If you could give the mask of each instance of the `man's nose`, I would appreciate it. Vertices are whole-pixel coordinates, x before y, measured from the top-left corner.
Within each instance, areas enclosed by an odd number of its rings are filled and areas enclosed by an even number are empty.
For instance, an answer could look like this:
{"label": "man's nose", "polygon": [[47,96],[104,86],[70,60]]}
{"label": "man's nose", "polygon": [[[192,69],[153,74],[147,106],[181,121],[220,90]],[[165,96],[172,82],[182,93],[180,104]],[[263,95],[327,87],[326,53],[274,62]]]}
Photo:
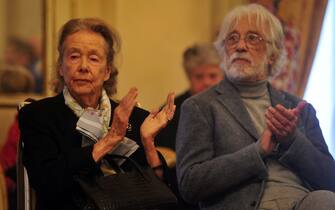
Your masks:
{"label": "man's nose", "polygon": [[236,47],[236,51],[241,52],[246,51],[247,47],[247,45],[245,39],[239,38],[241,39],[237,42]]}

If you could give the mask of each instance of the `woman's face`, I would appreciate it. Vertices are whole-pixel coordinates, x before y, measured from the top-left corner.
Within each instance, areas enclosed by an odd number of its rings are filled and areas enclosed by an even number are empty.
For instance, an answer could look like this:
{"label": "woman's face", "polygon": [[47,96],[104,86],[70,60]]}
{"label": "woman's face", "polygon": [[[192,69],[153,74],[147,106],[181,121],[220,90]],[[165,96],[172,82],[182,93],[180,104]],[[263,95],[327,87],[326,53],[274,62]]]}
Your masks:
{"label": "woman's face", "polygon": [[100,96],[104,81],[109,80],[110,70],[107,64],[107,44],[103,37],[97,33],[91,31],[83,30],[70,35],[65,39],[64,46],[64,51],[61,68],[59,70],[61,76],[63,76],[65,84],[68,88],[72,96],[76,99],[83,97]]}

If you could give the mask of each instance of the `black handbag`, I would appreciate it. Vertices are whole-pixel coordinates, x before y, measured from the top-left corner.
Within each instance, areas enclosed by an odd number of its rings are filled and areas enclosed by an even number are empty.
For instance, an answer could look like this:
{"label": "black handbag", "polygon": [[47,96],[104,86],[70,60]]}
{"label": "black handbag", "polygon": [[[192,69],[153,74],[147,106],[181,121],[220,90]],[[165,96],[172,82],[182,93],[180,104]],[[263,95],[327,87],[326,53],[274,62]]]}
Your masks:
{"label": "black handbag", "polygon": [[177,204],[177,199],[171,190],[158,178],[150,167],[144,167],[140,166],[132,159],[124,156],[112,155],[114,157],[127,159],[134,166],[134,170],[129,171],[106,176],[86,177],[78,177],[75,179],[79,184],[87,198],[92,200],[88,202],[91,206],[83,209],[92,209],[92,203],[96,205],[97,209],[112,210],[127,210],[162,209],[173,209]]}

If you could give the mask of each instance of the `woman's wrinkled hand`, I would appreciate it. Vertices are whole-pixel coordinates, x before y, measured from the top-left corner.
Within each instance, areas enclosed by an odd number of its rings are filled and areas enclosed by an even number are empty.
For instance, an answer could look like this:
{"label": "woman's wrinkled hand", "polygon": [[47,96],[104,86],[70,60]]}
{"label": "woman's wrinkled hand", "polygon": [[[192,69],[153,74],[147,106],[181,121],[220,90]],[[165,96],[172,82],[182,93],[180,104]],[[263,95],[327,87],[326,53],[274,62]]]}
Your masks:
{"label": "woman's wrinkled hand", "polygon": [[112,123],[111,128],[105,136],[99,141],[95,144],[92,153],[93,159],[97,162],[106,154],[116,145],[121,141],[122,141],[125,135],[128,124],[129,118],[136,104],[136,100],[138,93],[137,88],[131,88],[125,96],[121,100],[119,104],[115,109],[113,115]]}
{"label": "woman's wrinkled hand", "polygon": [[[166,126],[168,122],[173,118],[176,106],[174,104],[174,93],[168,94],[166,105],[159,111],[152,111],[142,124],[140,129],[141,137],[145,152],[147,161],[152,168],[158,167],[162,164],[160,160],[154,144],[154,140],[159,131]],[[155,171],[155,172],[158,177],[162,177],[162,171]]]}
{"label": "woman's wrinkled hand", "polygon": [[137,99],[138,92],[137,88],[131,88],[127,94],[127,95],[122,98],[118,106],[115,108],[112,121],[111,128],[107,135],[111,135],[118,138],[123,139],[126,133],[126,131],[128,124],[129,118],[137,102],[136,101],[136,97]]}
{"label": "woman's wrinkled hand", "polygon": [[173,93],[169,93],[167,99],[165,106],[160,110],[162,111],[152,111],[142,124],[140,129],[142,140],[149,139],[153,140],[160,130],[166,126],[169,121],[173,118],[176,106],[175,106],[174,102],[174,98],[175,94]]}

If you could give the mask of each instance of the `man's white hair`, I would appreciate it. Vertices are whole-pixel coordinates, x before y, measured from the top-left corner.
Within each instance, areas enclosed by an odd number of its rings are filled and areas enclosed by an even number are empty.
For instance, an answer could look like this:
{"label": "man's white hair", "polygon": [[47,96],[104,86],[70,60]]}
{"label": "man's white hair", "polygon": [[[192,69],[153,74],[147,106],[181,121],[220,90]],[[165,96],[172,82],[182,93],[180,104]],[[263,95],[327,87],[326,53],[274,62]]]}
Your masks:
{"label": "man's white hair", "polygon": [[[276,17],[264,7],[258,4],[250,4],[246,5],[238,6],[227,14],[224,19],[221,27],[220,32],[214,44],[221,56],[223,56],[225,52],[224,47],[224,40],[231,31],[234,26],[243,18],[247,17],[249,22],[253,25],[252,20],[255,17],[256,21],[255,29],[261,31],[264,35],[266,40],[271,42],[267,51],[269,56],[273,56],[273,65],[269,69],[269,75],[274,75],[281,69],[285,59],[284,36],[282,26],[278,18]],[[225,64],[223,64],[224,69]]]}

